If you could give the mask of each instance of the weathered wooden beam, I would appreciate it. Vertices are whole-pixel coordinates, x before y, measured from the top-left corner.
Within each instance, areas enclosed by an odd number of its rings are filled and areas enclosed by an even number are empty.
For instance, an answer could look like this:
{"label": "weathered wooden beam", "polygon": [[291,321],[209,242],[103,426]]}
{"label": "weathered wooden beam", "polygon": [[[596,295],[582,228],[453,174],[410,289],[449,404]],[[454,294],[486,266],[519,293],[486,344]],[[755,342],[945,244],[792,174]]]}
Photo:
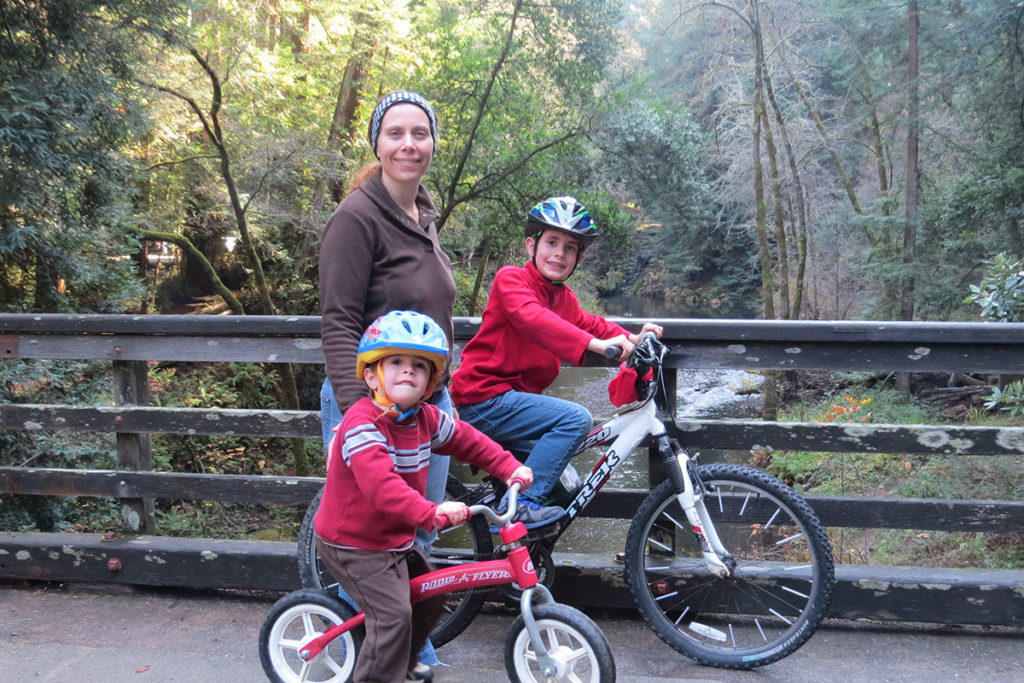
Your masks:
{"label": "weathered wooden beam", "polygon": [[669,343],[673,350],[667,359],[667,365],[681,368],[864,371],[870,372],[897,371],[924,373],[954,372],[991,373],[1024,373],[1024,356],[1019,347],[1001,344],[935,344],[926,346],[910,341],[903,343],[780,342],[756,341],[728,343],[679,339]]}
{"label": "weathered wooden beam", "polygon": [[189,539],[155,536],[129,536],[107,539],[101,535],[91,534],[41,533],[19,534],[0,532],[0,576],[10,578],[55,581],[105,582],[132,585],[161,586],[186,586],[194,588],[291,590],[299,586],[295,543],[206,539]]}
{"label": "weathered wooden beam", "polygon": [[[693,340],[746,343],[750,341],[797,342],[916,343],[926,349],[931,345],[993,343],[1010,346],[1024,345],[1024,323],[868,321],[815,321],[663,318],[656,320],[665,327],[665,339]],[[0,317],[0,334],[118,334],[182,336],[197,335],[235,336],[244,335],[295,337],[320,337],[320,316],[234,316],[2,313]],[[479,328],[481,317],[455,317],[455,336],[463,338],[471,337]],[[633,318],[611,318],[630,329],[638,330],[643,321]]]}
{"label": "weathered wooden beam", "polygon": [[[299,587],[294,543],[171,538],[142,536],[103,540],[102,536],[87,534],[13,534],[0,531],[0,576],[29,580],[101,582],[154,586],[191,586],[195,588],[289,590]],[[1024,575],[1021,571],[936,569],[839,564],[836,571],[837,583],[827,616],[849,619],[1014,626],[1024,626]],[[624,579],[622,565],[611,559],[592,555],[557,553],[554,593],[557,600],[580,607],[631,608],[633,603]]]}
{"label": "weathered wooden beam", "polygon": [[71,406],[59,404],[0,404],[0,428],[27,431],[79,431],[164,433],[194,435],[251,436],[314,438],[320,439],[322,435],[319,411],[252,409],[192,408],[134,406]]}
{"label": "weathered wooden beam", "polygon": [[[673,349],[667,360],[668,367],[701,368],[867,370],[872,371],[1024,373],[1024,323],[950,323],[662,319],[665,340]],[[277,362],[323,363],[317,316],[167,316],[24,314],[0,314],[1,351],[4,357],[151,360]],[[479,318],[456,318],[455,325],[457,339],[469,339],[479,327]],[[638,320],[615,319],[636,330]]]}
{"label": "weathered wooden beam", "polygon": [[130,498],[137,497],[150,497],[167,500],[203,500],[290,505],[307,505],[323,485],[323,478],[309,477],[286,477],[251,475],[224,475],[160,472],[56,469],[41,468],[0,467],[0,492],[9,494]]}
{"label": "weathered wooden beam", "polygon": [[18,338],[18,357],[42,359],[123,360],[202,362],[286,362],[322,364],[324,360],[319,338],[307,337],[234,337],[205,335],[154,336],[117,334],[107,335],[20,334]]}
{"label": "weathered wooden beam", "polygon": [[[861,423],[771,422],[752,420],[687,420],[678,420],[678,436],[685,445],[695,449],[711,448],[724,450],[813,451],[852,453],[897,453],[933,455],[1024,455],[1024,427],[996,427],[945,425],[905,425]],[[154,407],[142,406],[70,406],[59,404],[0,404],[0,428],[28,431],[77,431],[122,432],[321,438],[320,411]]]}
{"label": "weathered wooden beam", "polygon": [[[1024,373],[1024,353],[1016,346],[1005,344],[945,344],[926,347],[914,342],[866,344],[830,342],[749,341],[744,343],[710,340],[666,339],[672,350],[666,361],[667,366],[676,368],[876,371],[1007,373]],[[186,336],[21,334],[12,336],[16,341],[16,357],[42,359],[125,360],[203,362],[254,362],[323,364],[324,360],[319,338],[305,337],[239,337],[190,335]]]}
{"label": "weathered wooden beam", "polygon": [[[1024,626],[1024,572],[1007,570],[946,569],[865,565],[836,565],[836,587],[826,616],[846,619],[1013,626]],[[556,568],[554,592],[557,599],[581,607],[629,608],[634,604],[624,581],[623,566],[615,561],[590,555],[555,553]]]}
{"label": "weathered wooden beam", "polygon": [[231,336],[238,335],[320,337],[320,316],[267,316],[261,315],[225,316],[177,315],[151,314],[147,315],[117,314],[68,314],[0,313],[0,333],[67,335],[95,335],[122,334],[164,336]]}
{"label": "weathered wooden beam", "polygon": [[893,453],[937,455],[1024,455],[1024,427],[993,427],[950,425],[907,425],[862,423],[772,422],[752,420],[687,420],[677,420],[678,436],[685,445],[698,449],[707,448],[734,450],[795,451],[856,453]]}
{"label": "weathered wooden beam", "polygon": [[[144,497],[173,500],[211,500],[223,502],[256,502],[283,505],[307,505],[323,483],[323,479],[314,477],[283,477],[256,475],[225,475],[131,471],[79,470],[44,468],[0,467],[0,493],[9,494],[131,498]],[[1008,501],[823,497],[807,497],[826,527],[908,529],[934,531],[1015,532],[1024,527],[1024,502]],[[648,494],[647,490],[603,488],[582,515],[589,518],[630,519]]]}
{"label": "weathered wooden beam", "polygon": [[826,527],[877,529],[906,529],[926,531],[1018,533],[1024,526],[1024,503],[1016,501],[962,500],[887,498],[811,497],[806,498]]}
{"label": "weathered wooden beam", "polygon": [[[148,378],[148,369],[146,363],[139,361],[114,360],[113,365],[114,391],[115,404],[121,406],[145,405],[149,401]],[[117,463],[120,470],[152,471],[153,463],[150,434],[121,430],[116,430],[117,452]],[[155,514],[154,499],[148,498],[127,498],[121,500],[121,510],[122,530],[126,533],[143,533],[150,534],[155,532]]]}

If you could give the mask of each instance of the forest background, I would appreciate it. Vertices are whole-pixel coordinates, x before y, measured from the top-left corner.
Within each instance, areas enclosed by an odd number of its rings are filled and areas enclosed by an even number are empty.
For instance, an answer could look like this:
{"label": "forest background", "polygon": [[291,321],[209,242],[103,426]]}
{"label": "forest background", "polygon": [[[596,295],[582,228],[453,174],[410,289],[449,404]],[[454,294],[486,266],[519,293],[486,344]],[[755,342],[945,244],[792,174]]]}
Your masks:
{"label": "forest background", "polygon": [[[572,281],[588,308],[623,314],[622,301],[653,303],[654,316],[788,319],[1023,320],[1024,307],[1024,4],[1015,0],[686,0],[525,2],[521,0],[195,0],[0,0],[0,312],[318,314],[317,265],[320,232],[354,171],[373,158],[365,141],[368,116],[379,97],[397,88],[420,91],[435,105],[441,123],[438,150],[425,182],[438,203],[441,241],[451,258],[458,288],[457,315],[479,315],[496,268],[523,260],[522,225],[527,209],[549,195],[575,194],[591,209],[602,234]],[[168,365],[150,373],[161,400],[196,405],[315,408],[320,369],[279,366],[274,374],[243,366],[199,373]],[[75,364],[50,363],[0,368],[2,400],[43,402],[48,392],[88,401],[108,390],[109,376]],[[250,444],[199,444],[168,436],[161,466],[206,471],[267,466]],[[3,464],[89,462],[109,457],[109,447],[84,441],[43,449],[5,431]],[[293,470],[309,471],[302,446],[293,446]]]}

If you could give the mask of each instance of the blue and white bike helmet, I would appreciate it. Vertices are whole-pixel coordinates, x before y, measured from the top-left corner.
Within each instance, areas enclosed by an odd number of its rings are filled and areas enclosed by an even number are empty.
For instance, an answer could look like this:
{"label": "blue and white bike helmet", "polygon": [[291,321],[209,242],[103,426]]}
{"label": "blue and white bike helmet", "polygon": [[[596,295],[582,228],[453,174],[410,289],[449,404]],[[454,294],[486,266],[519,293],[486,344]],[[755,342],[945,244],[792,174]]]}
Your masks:
{"label": "blue and white bike helmet", "polygon": [[525,236],[535,238],[545,229],[552,229],[565,233],[578,239],[583,249],[589,246],[596,238],[598,233],[589,211],[576,198],[569,196],[549,198],[539,203],[529,211],[525,228]]}
{"label": "blue and white bike helmet", "polygon": [[357,348],[357,361],[356,376],[362,380],[365,367],[387,355],[396,354],[408,354],[425,358],[432,363],[434,369],[425,394],[426,398],[432,395],[436,382],[446,366],[449,354],[449,345],[446,335],[439,325],[428,316],[414,311],[392,311],[376,319],[364,333]]}

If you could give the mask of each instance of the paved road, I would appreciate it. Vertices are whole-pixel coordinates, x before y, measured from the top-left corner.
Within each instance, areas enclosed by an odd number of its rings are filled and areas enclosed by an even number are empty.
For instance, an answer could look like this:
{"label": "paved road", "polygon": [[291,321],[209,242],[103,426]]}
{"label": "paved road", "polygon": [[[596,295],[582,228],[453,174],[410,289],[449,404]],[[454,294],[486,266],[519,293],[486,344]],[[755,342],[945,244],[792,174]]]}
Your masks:
{"label": "paved road", "polygon": [[[56,587],[48,584],[0,583],[0,682],[50,681],[76,683],[88,681],[148,683],[163,682],[244,682],[265,680],[257,655],[257,632],[275,595],[230,595],[91,586]],[[830,622],[793,656],[752,672],[730,672],[694,665],[666,647],[638,620],[628,615],[590,614],[609,637],[616,659],[619,680],[628,683],[657,683],[667,681],[747,681],[763,683],[882,681],[941,683],[952,681],[1024,681],[1024,630],[959,628],[939,629],[882,628]],[[506,680],[502,658],[504,638],[512,616],[486,612],[463,635],[439,651],[450,667],[437,670],[437,683],[498,683]]]}

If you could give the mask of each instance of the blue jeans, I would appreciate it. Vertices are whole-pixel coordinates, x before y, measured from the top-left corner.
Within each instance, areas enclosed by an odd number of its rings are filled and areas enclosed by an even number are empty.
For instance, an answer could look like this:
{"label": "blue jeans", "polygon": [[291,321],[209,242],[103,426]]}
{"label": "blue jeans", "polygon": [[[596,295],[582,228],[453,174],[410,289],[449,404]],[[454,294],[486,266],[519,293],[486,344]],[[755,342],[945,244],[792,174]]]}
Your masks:
{"label": "blue jeans", "polygon": [[[335,427],[341,422],[342,416],[333,393],[333,388],[328,378],[322,384],[320,398],[323,447],[325,456]],[[444,500],[450,461],[450,457],[431,453],[425,495],[429,501],[440,504]],[[431,402],[441,410],[451,415],[453,411],[449,391],[445,388],[435,394]],[[441,664],[429,639],[419,653],[419,661],[430,666]],[[428,531],[417,528],[416,541],[426,552],[437,537],[436,531]],[[352,605],[354,609],[359,609],[354,600],[338,585],[339,597]]]}
{"label": "blue jeans", "polygon": [[480,403],[457,406],[461,418],[521,458],[526,455],[524,463],[533,470],[534,483],[522,496],[540,505],[550,495],[559,478],[592,426],[592,416],[586,408],[570,401],[548,396],[511,390]]}

